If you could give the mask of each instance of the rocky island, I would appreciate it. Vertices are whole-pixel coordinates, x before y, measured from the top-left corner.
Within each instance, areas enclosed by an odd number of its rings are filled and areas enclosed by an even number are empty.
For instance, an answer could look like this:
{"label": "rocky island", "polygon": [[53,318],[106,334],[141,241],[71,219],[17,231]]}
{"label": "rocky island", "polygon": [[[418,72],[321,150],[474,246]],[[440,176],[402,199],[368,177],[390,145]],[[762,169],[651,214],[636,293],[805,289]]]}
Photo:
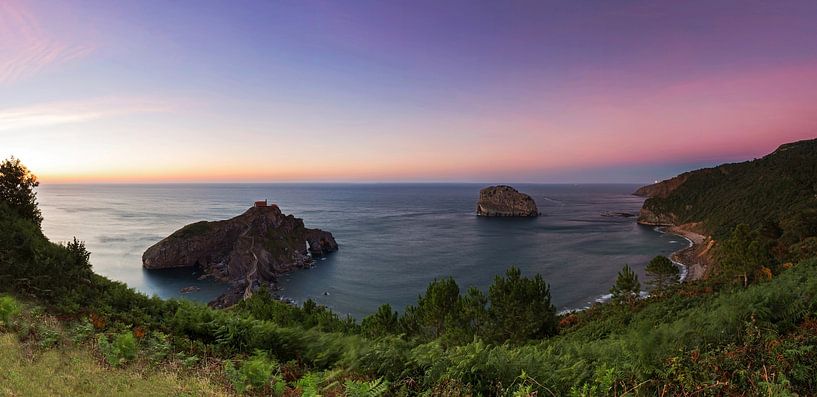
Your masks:
{"label": "rocky island", "polygon": [[337,250],[338,246],[331,233],[318,229],[306,228],[302,219],[283,214],[277,205],[268,205],[262,200],[242,214],[231,219],[211,222],[203,221],[187,225],[147,249],[142,257],[144,269],[159,269],[183,267],[196,267],[206,274],[230,285],[230,290],[210,304],[219,307],[230,306],[249,296],[262,285],[273,286],[279,275],[296,269],[310,267],[314,256],[322,256]]}
{"label": "rocky island", "polygon": [[476,210],[477,216],[500,217],[535,217],[539,215],[539,212],[535,202],[529,195],[522,193],[510,186],[502,185],[481,188]]}

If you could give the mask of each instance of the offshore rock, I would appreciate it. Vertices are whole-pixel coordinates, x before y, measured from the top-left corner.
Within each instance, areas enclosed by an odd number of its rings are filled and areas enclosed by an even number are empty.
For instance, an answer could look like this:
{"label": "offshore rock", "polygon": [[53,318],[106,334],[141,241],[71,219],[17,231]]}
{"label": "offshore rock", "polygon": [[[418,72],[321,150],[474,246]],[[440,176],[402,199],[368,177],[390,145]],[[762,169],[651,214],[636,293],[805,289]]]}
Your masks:
{"label": "offshore rock", "polygon": [[485,188],[480,190],[480,195],[476,210],[478,216],[487,216],[491,217],[500,216],[525,217],[535,217],[539,215],[538,209],[535,202],[529,195],[519,192],[512,187],[504,185],[499,185]]}

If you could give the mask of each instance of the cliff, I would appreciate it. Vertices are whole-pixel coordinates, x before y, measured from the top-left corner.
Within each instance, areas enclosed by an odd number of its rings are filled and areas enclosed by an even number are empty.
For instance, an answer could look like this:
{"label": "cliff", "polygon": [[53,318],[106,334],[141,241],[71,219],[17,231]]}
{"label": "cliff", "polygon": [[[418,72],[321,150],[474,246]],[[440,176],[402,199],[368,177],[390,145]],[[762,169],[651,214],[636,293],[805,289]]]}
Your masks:
{"label": "cliff", "polygon": [[639,188],[633,194],[637,196],[646,197],[657,197],[666,198],[676,189],[684,183],[689,177],[690,173],[684,173],[673,178]]}
{"label": "cliff", "polygon": [[527,217],[535,217],[539,215],[538,209],[535,202],[529,195],[519,192],[512,187],[503,185],[481,188],[476,210],[478,216],[504,216]]}
{"label": "cliff", "polygon": [[232,219],[212,222],[202,221],[185,226],[146,250],[142,257],[145,269],[158,269],[180,267],[196,267],[216,279],[230,284],[231,291],[218,299],[215,305],[228,306],[250,295],[259,285],[273,285],[279,275],[296,269],[310,266],[313,256],[321,256],[337,250],[338,246],[331,233],[317,229],[306,228],[302,220],[282,213],[277,205],[252,207],[242,214]]}

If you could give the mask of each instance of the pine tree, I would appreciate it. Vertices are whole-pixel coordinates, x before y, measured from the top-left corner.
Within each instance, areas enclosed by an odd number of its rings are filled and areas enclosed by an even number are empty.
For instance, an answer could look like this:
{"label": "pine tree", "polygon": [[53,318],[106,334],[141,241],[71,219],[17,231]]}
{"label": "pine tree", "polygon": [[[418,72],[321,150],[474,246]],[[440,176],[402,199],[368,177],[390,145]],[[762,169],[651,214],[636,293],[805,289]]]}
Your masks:
{"label": "pine tree", "polygon": [[532,278],[522,277],[518,268],[512,267],[506,271],[505,277],[497,276],[489,289],[488,295],[490,303],[488,310],[489,325],[490,329],[488,332],[496,342],[501,343],[507,341],[518,343],[528,339],[537,339],[546,337],[554,334],[556,330],[556,313],[555,308],[551,303],[551,298],[549,286],[538,273]]}
{"label": "pine tree", "polygon": [[618,274],[615,284],[609,291],[613,295],[612,299],[617,302],[631,304],[635,302],[640,292],[640,283],[637,276],[626,263],[622,270]]}
{"label": "pine tree", "polygon": [[464,315],[469,329],[473,335],[483,336],[485,332],[488,321],[487,305],[488,299],[482,291],[474,287],[470,287],[462,298]]}
{"label": "pine tree", "polygon": [[455,329],[461,325],[462,317],[462,305],[459,287],[452,277],[440,280],[435,280],[428,286],[425,294],[419,297],[418,301],[417,310],[418,319],[428,337],[437,338],[443,335],[447,330],[451,328]]}
{"label": "pine tree", "polygon": [[678,268],[671,260],[664,256],[655,256],[646,267],[646,272],[649,278],[648,283],[653,289],[655,291],[660,293],[667,287],[672,284],[678,282],[680,272]]}
{"label": "pine tree", "polygon": [[399,325],[398,315],[389,304],[385,304],[379,307],[378,311],[371,315],[364,318],[361,323],[361,327],[364,334],[371,337],[374,337],[397,333]]}

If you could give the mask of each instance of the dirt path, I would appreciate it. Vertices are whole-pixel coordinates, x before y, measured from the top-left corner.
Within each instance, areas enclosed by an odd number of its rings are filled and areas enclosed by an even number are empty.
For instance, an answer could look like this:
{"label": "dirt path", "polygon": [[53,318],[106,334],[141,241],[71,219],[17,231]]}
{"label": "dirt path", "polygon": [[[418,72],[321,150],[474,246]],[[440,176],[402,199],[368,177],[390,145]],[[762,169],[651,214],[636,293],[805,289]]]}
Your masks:
{"label": "dirt path", "polygon": [[[258,270],[258,260],[257,256],[254,252],[254,237],[251,237],[251,245],[249,250],[254,259],[251,267],[251,271],[247,274],[245,279],[247,284],[243,295],[243,299],[249,299],[253,295],[252,288],[253,284],[253,280]],[[248,227],[241,236],[243,239],[247,235],[250,230],[250,227]]]}

